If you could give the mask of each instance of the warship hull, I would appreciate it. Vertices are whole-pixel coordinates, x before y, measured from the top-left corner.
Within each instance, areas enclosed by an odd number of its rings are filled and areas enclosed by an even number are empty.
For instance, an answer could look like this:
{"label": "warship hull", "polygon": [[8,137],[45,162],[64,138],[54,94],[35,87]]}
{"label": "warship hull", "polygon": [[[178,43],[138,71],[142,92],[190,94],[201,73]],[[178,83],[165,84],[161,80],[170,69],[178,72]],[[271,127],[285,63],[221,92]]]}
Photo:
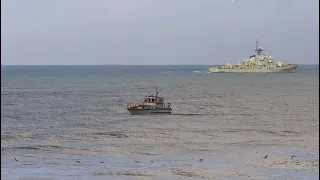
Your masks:
{"label": "warship hull", "polygon": [[128,109],[128,110],[131,114],[132,115],[145,115],[160,114],[171,114],[172,110],[170,109]]}
{"label": "warship hull", "polygon": [[297,67],[297,65],[289,65],[291,66],[283,67],[271,68],[267,68],[253,69],[255,68],[249,69],[245,69],[233,68],[235,69],[221,68],[222,69],[211,67],[213,68],[209,68],[209,72],[214,73],[294,73]]}

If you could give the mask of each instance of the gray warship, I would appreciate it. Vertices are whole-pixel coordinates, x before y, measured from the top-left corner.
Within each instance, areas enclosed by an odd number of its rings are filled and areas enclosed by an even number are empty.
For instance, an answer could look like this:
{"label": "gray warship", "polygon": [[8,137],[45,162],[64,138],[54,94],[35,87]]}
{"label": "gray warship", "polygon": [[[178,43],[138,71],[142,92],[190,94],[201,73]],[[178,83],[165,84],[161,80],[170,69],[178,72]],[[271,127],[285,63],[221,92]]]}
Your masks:
{"label": "gray warship", "polygon": [[229,63],[223,66],[213,66],[209,68],[209,72],[214,73],[222,72],[231,73],[246,73],[253,72],[264,73],[271,72],[275,73],[276,72],[281,73],[279,72],[288,73],[294,73],[298,65],[294,64],[286,64],[280,61],[275,63],[273,57],[271,56],[267,56],[261,52],[265,50],[261,47],[259,47],[259,42],[257,38],[256,40],[256,44],[255,53],[257,54],[252,55],[248,58],[244,59],[241,63],[240,61],[235,64],[233,64]]}
{"label": "gray warship", "polygon": [[127,109],[130,113],[132,115],[142,115],[161,114],[171,114],[172,110],[171,105],[171,103],[165,103],[163,97],[158,96],[158,91],[156,87],[156,95],[153,95],[153,94],[145,96],[144,100],[142,103],[134,104],[130,104],[132,103],[127,104]]}

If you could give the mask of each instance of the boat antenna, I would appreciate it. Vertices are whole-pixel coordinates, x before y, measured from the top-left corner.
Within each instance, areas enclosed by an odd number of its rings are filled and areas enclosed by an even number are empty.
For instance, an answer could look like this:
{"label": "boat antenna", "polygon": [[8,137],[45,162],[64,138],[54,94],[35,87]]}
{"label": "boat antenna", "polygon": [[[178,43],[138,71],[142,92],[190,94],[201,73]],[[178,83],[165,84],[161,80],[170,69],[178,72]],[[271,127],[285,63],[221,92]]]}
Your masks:
{"label": "boat antenna", "polygon": [[156,95],[158,95],[157,85],[156,88]]}

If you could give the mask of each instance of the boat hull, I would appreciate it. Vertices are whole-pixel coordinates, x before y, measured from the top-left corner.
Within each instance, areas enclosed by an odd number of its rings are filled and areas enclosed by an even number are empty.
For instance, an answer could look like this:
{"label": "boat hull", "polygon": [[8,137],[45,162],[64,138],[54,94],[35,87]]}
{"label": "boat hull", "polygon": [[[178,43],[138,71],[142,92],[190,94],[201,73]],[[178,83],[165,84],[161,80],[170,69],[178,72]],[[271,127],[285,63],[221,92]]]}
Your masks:
{"label": "boat hull", "polygon": [[147,115],[160,114],[165,115],[167,114],[171,114],[172,110],[170,109],[127,109],[131,114],[132,115]]}
{"label": "boat hull", "polygon": [[257,69],[220,69],[212,67],[213,68],[209,68],[209,72],[214,73],[294,73],[297,67],[297,65],[292,65],[285,67],[281,67],[270,69],[265,68]]}

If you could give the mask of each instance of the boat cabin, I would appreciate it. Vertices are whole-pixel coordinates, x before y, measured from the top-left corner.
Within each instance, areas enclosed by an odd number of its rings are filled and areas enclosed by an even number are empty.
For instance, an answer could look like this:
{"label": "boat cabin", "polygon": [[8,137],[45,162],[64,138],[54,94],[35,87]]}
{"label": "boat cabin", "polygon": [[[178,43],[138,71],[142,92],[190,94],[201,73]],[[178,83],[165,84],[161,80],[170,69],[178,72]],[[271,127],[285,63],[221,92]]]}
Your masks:
{"label": "boat cabin", "polygon": [[152,96],[148,96],[144,98],[144,103],[152,103],[163,104],[164,103],[164,99],[165,98],[156,96],[150,95]]}

